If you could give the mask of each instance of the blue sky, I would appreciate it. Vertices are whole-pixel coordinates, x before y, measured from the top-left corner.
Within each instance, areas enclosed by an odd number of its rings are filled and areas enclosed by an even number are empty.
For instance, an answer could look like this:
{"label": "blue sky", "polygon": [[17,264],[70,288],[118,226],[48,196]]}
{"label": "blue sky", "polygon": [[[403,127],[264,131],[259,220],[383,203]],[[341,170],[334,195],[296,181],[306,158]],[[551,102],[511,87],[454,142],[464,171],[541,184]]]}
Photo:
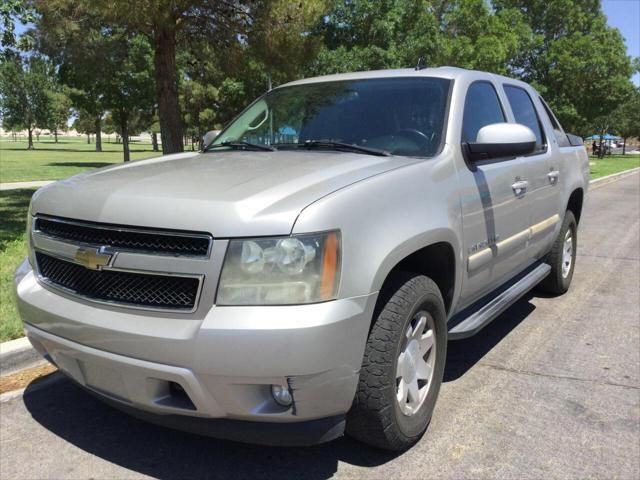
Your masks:
{"label": "blue sky", "polygon": [[[640,0],[603,0],[603,9],[608,20],[608,24],[619,29],[626,41],[628,55],[635,57],[640,57]],[[634,82],[637,86],[640,85],[640,74],[637,73],[634,77]]]}
{"label": "blue sky", "polygon": [[[604,12],[608,20],[608,24],[619,29],[625,39],[627,47],[627,54],[632,57],[640,57],[640,0],[602,0],[602,4]],[[633,79],[634,83],[640,87],[640,73],[637,73]],[[25,27],[19,24],[16,27],[16,33],[21,34]]]}

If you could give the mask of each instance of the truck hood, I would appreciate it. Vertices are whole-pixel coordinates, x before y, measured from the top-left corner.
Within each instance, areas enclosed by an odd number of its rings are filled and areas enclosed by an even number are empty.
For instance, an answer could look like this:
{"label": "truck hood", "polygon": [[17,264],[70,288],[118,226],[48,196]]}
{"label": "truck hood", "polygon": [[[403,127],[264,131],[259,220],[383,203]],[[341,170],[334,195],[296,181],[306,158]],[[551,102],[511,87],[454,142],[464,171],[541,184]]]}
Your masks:
{"label": "truck hood", "polygon": [[51,215],[75,219],[125,225],[207,232],[218,238],[289,234],[300,211],[318,199],[355,182],[419,160],[405,157],[379,157],[354,153],[293,151],[263,152],[232,151],[228,152],[188,153],[172,155],[115,166],[77,175],[42,188],[33,196],[31,213]]}

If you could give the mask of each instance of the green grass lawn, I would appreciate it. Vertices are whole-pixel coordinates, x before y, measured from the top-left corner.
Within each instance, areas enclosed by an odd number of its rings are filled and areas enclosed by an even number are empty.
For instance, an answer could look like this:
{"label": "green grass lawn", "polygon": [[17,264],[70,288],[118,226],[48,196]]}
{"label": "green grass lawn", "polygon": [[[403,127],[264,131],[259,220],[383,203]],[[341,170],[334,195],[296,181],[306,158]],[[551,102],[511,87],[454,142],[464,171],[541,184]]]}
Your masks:
{"label": "green grass lawn", "polygon": [[589,157],[591,178],[594,179],[616,173],[633,168],[640,167],[640,155],[636,155],[627,154],[625,155],[607,155],[601,160],[596,157],[592,156]]}
{"label": "green grass lawn", "polygon": [[[35,150],[26,150],[27,142],[23,139],[15,143],[8,137],[0,137],[0,183],[43,180],[58,180],[86,170],[123,162],[122,144],[108,143],[105,136],[102,144],[103,152],[95,152],[95,143],[87,144],[86,137],[59,137],[59,142],[55,143],[50,137],[41,137],[41,141],[34,144]],[[130,146],[132,160],[145,158],[160,155],[160,152],[153,152],[150,143],[132,142]]]}
{"label": "green grass lawn", "polygon": [[26,255],[25,231],[28,207],[30,199],[35,189],[24,189],[18,190],[0,191],[0,341],[10,340],[22,336],[22,327],[14,304],[12,280],[14,270]]}

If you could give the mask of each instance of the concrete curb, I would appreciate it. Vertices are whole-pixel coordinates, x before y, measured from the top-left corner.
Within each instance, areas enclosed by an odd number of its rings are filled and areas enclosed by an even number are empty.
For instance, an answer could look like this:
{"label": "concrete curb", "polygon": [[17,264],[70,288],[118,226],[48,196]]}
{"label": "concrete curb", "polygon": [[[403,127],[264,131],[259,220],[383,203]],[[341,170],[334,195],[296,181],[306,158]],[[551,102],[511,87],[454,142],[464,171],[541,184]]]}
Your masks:
{"label": "concrete curb", "polygon": [[24,395],[28,388],[28,393],[32,393],[59,381],[65,378],[61,372],[57,371],[50,374],[49,378],[40,379],[36,379],[34,383],[30,384],[28,387],[19,389],[0,394],[0,404],[8,402],[16,398],[20,398]]}
{"label": "concrete curb", "polygon": [[23,368],[34,366],[45,361],[33,347],[26,337],[22,337],[18,339],[0,343],[0,375],[7,375]]}
{"label": "concrete curb", "polygon": [[[25,336],[8,342],[0,343],[0,375],[5,375],[21,369],[34,366],[38,363],[46,361],[35,351]],[[635,168],[596,179],[590,181],[590,184],[595,185],[608,183],[619,179],[626,176],[640,171],[640,167]]]}
{"label": "concrete curb", "polygon": [[0,183],[0,191],[19,189],[38,188],[52,183],[55,181],[33,181],[29,182],[18,182]]}
{"label": "concrete curb", "polygon": [[640,166],[635,168],[631,169],[609,175],[595,179],[590,181],[590,184],[594,184],[607,183],[637,172],[640,171]]}

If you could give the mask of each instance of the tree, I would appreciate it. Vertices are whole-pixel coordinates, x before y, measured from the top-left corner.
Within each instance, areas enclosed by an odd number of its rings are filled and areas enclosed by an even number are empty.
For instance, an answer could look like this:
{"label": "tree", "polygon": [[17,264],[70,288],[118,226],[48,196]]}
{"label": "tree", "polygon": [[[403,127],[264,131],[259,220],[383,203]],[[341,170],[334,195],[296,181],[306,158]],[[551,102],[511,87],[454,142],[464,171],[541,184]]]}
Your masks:
{"label": "tree", "polygon": [[48,127],[54,133],[55,143],[58,143],[58,130],[67,130],[67,123],[69,119],[71,110],[71,100],[67,94],[59,90],[50,90],[46,92],[49,98]]}
{"label": "tree", "polygon": [[39,48],[53,58],[59,65],[59,76],[72,88],[70,96],[76,108],[93,117],[94,127],[85,129],[96,133],[96,150],[100,150],[102,120],[105,112],[110,109],[112,118],[122,136],[124,162],[129,161],[129,130],[131,121],[142,112],[151,110],[153,103],[153,53],[149,40],[146,36],[121,27],[113,27],[105,23],[104,19],[89,8],[79,17],[76,3],[65,0],[55,0],[50,2],[37,2],[41,15],[38,20],[39,32]]}
{"label": "tree", "polygon": [[302,1],[280,0],[270,0],[261,8],[256,10],[247,38],[247,42],[255,61],[259,61],[264,66],[269,82],[281,83],[289,81],[301,76],[310,60],[316,57],[321,44],[321,38],[311,34],[327,9],[328,0],[308,0]]}
{"label": "tree", "polygon": [[324,36],[324,47],[310,71],[314,73],[330,73],[371,69],[413,67],[421,56],[428,66],[446,65],[485,70],[500,73],[508,73],[509,62],[520,47],[520,40],[529,30],[518,10],[512,9],[494,13],[486,0],[364,0],[356,2],[345,0],[334,0],[328,14],[324,16],[318,31]]}
{"label": "tree", "polygon": [[0,5],[0,57],[7,60],[16,55],[13,51],[14,47],[27,48],[31,43],[28,35],[19,42],[15,34],[15,21],[25,24],[31,22],[35,18],[33,8],[29,1],[22,0],[4,0]]}
{"label": "tree", "polygon": [[87,144],[91,143],[90,142],[91,135],[96,133],[94,118],[92,114],[84,110],[79,109],[76,113],[76,117],[72,125],[75,130],[79,133],[86,134],[87,138]]}
{"label": "tree", "polygon": [[612,115],[613,121],[613,131],[623,138],[623,155],[626,154],[626,142],[628,138],[640,138],[640,89],[636,88],[627,101],[625,101],[616,109]]}
{"label": "tree", "polygon": [[513,74],[534,85],[545,97],[566,129],[581,134],[588,134],[590,126],[594,120],[609,115],[628,93],[630,88],[631,62],[627,56],[623,38],[617,29],[608,26],[600,4],[600,0],[548,0],[544,2],[536,0],[494,0],[492,4],[498,13],[515,10],[520,11],[530,28],[528,36],[522,39],[522,46],[509,65]]}
{"label": "tree", "polygon": [[50,87],[50,76],[46,62],[40,58],[35,56],[23,61],[18,58],[3,62],[0,68],[0,114],[5,128],[24,129],[28,130],[28,149],[33,149],[33,132],[36,127],[47,128],[50,99],[47,93]]}
{"label": "tree", "polygon": [[113,120],[122,138],[124,162],[128,162],[130,158],[129,145],[130,128],[135,117],[143,111],[151,109],[153,93],[151,48],[146,37],[139,35],[131,35],[124,31],[118,31],[113,34],[114,43],[108,54],[108,63],[112,68],[110,75],[110,81],[104,85],[104,105],[111,110]]}
{"label": "tree", "polygon": [[[34,33],[39,50],[58,65],[58,78],[65,85],[74,108],[83,113],[83,123],[86,129],[96,134],[95,151],[102,152],[101,137],[101,125],[105,110],[104,97],[105,84],[111,81],[110,74],[112,67],[107,61],[108,49],[112,47],[112,39],[103,23],[94,16],[86,15],[79,21],[73,21],[71,10],[73,6],[69,3],[43,2],[39,4],[39,15]],[[90,117],[95,125],[89,129],[86,124]]]}
{"label": "tree", "polygon": [[439,36],[437,19],[429,9],[430,3],[426,0],[364,0],[356,2],[345,0],[333,0],[328,13],[322,17],[316,32],[323,37],[323,45],[316,59],[310,65],[309,72],[313,74],[323,74],[374,69],[409,67],[415,65],[420,56],[424,56],[428,64],[433,64],[433,59],[438,47]]}
{"label": "tree", "polygon": [[95,15],[102,19],[111,27],[116,28],[120,27],[128,31],[147,35],[153,47],[155,90],[162,137],[162,146],[164,154],[182,151],[182,121],[178,98],[178,72],[176,58],[177,46],[181,38],[185,38],[189,41],[204,39],[215,42],[215,38],[220,35],[226,36],[231,35],[240,36],[250,24],[251,12],[255,5],[262,3],[258,0],[230,0],[221,2],[217,0],[130,0],[127,4],[127,8],[114,8],[112,2],[105,0],[39,0],[38,9],[48,6],[52,9],[59,8],[61,4],[74,7],[69,9],[75,19],[80,19],[87,14]]}
{"label": "tree", "polygon": [[439,31],[438,49],[433,55],[434,65],[448,65],[510,75],[510,63],[523,46],[523,39],[529,35],[530,31],[521,12],[515,9],[504,9],[493,13],[485,0],[457,0],[447,2],[438,19]]}
{"label": "tree", "polygon": [[[110,142],[110,135],[116,132],[116,126],[110,113],[107,113],[102,123],[102,130],[107,136],[107,141]],[[116,136],[116,143],[120,142]]]}

